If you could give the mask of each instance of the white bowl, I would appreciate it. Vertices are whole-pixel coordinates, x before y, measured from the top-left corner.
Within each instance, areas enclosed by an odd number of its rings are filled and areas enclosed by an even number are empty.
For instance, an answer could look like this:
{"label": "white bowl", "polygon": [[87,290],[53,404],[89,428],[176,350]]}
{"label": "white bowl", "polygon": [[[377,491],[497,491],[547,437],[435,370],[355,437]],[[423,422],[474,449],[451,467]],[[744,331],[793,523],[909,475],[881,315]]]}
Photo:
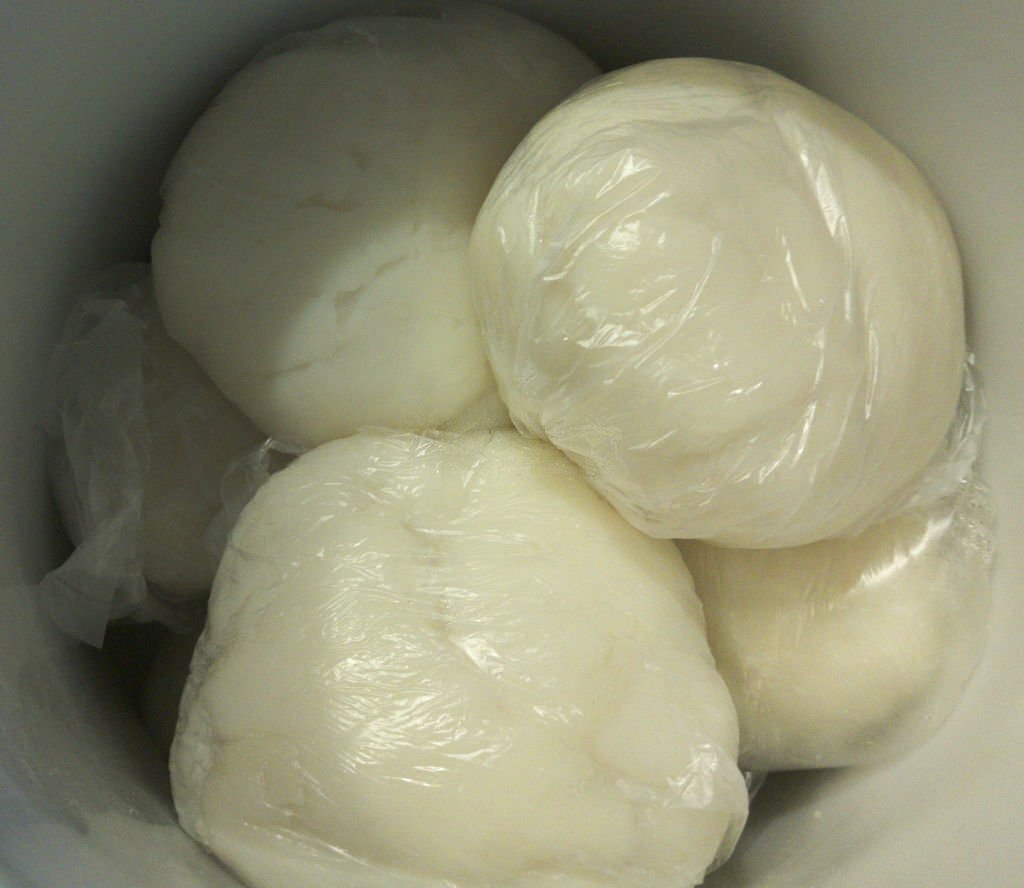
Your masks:
{"label": "white bowl", "polygon": [[[39,419],[44,364],[73,291],[85,276],[118,259],[145,258],[158,207],[157,188],[163,169],[189,124],[226,77],[268,38],[319,23],[350,3],[303,0],[226,0],[216,3],[0,1],[0,189],[4,214],[0,234],[0,601],[0,885],[133,888],[238,884],[176,829],[162,763],[124,707],[100,657],[59,637],[37,610],[30,587],[63,553],[45,480]],[[931,0],[791,0],[787,3],[648,0],[531,0],[507,4],[554,26],[610,67],[666,55],[709,55],[770,65],[863,116],[908,152],[932,180],[948,206],[964,254],[971,334],[991,412],[982,470],[996,491],[1000,542],[989,648],[960,708],[933,741],[895,766],[874,770],[791,776],[771,780],[757,802],[750,826],[733,861],[709,880],[713,885],[816,888],[1009,886],[1024,884],[1024,845],[1018,825],[1024,779],[1024,550],[1015,543],[1024,528],[1024,293],[1024,81],[1018,59],[1024,42],[1024,11],[1019,0],[936,3]]]}

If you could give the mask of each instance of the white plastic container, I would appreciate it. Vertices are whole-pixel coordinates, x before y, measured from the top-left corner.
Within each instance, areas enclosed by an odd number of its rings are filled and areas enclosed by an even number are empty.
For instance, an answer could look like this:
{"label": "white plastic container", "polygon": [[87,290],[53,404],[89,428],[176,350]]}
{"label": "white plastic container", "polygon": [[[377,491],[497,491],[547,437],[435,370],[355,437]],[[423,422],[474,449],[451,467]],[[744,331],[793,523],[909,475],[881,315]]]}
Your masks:
{"label": "white plastic container", "polygon": [[[179,139],[222,81],[269,38],[372,4],[289,0],[160,3],[105,0],[78,4],[0,0],[0,377],[0,780],[0,884],[3,888],[229,886],[238,884],[176,829],[162,761],[123,706],[100,657],[57,636],[26,588],[63,554],[47,491],[38,419],[44,365],[71,296],[84,277],[119,259],[144,259],[155,224],[160,177]],[[1018,62],[1024,41],[1024,10],[1019,1],[817,0],[671,3],[664,0],[534,0],[507,4],[557,28],[608,67],[665,55],[708,55],[766,64],[831,98],[863,117],[908,152],[929,176],[948,206],[963,251],[969,300],[969,335],[977,354],[991,415],[981,468],[997,494],[999,542],[989,649],[959,709],[934,740],[896,765],[874,770],[786,776],[768,781],[735,858],[708,883],[725,888],[813,888],[1013,886],[1024,884],[1024,846],[1019,827],[1024,781],[1024,572],[1024,386],[1024,83]]]}

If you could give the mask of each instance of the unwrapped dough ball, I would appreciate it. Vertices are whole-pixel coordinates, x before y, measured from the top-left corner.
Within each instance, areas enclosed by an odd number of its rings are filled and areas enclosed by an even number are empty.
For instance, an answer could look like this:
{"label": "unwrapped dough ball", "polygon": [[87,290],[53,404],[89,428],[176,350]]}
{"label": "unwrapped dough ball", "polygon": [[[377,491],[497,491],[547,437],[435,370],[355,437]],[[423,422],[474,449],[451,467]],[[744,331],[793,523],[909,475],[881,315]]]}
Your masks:
{"label": "unwrapped dough ball", "polygon": [[789,550],[738,550],[691,542],[679,544],[704,605],[710,642],[719,670],[732,691],[740,718],[742,766],[757,771],[843,766],[876,762],[896,756],[935,732],[958,701],[983,646],[993,539],[993,518],[987,491],[977,482],[964,482],[955,496],[870,529],[854,539],[825,541]]}
{"label": "unwrapped dough ball", "polygon": [[387,885],[488,885],[691,886],[731,847],[746,816],[746,790],[736,763],[736,714],[706,646],[701,611],[688,573],[673,544],[640,535],[586,485],[576,468],[548,445],[509,432],[440,438],[364,433],[316,448],[270,479],[242,514],[217,575],[207,625],[193,661],[171,759],[174,798],[183,827],[256,888]]}
{"label": "unwrapped dough ball", "polygon": [[704,539],[744,547],[786,547],[857,531],[879,517],[934,456],[955,413],[964,358],[962,291],[957,251],[944,212],[912,163],[868,126],[802,87],[764,69],[720,61],[678,58],[639,65],[595,80],[539,122],[505,166],[477,220],[471,252],[478,281],[476,299],[489,357],[514,422],[527,433],[548,439],[583,467],[591,481],[632,523],[654,536]]}
{"label": "unwrapped dough ball", "polygon": [[485,5],[399,0],[382,8],[395,14],[351,18],[307,34],[292,36],[263,53],[232,79],[184,141],[164,182],[161,225],[152,246],[157,299],[168,329],[228,396],[266,433],[306,447],[344,436],[366,425],[416,430],[446,426],[465,427],[464,412],[486,428],[509,424],[484,355],[470,294],[467,249],[472,224],[495,175],[530,125],[598,70],[579,50],[539,25]]}

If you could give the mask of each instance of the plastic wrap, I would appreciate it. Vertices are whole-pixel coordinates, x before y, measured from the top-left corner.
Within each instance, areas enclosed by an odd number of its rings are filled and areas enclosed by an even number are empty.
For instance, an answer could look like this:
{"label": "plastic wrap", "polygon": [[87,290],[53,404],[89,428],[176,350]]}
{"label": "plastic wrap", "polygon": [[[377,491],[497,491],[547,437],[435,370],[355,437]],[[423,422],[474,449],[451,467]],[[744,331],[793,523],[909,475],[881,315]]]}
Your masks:
{"label": "plastic wrap", "polygon": [[[42,595],[57,623],[73,636],[99,646],[108,620],[130,617],[139,621],[158,620],[183,631],[200,619],[226,534],[211,546],[204,534],[226,505],[237,516],[241,503],[265,477],[258,467],[266,448],[255,428],[221,396],[192,360],[163,333],[152,302],[148,265],[126,265],[107,272],[75,303],[51,362],[51,388],[45,428],[55,443],[51,461],[53,489],[76,551],[42,581]],[[227,503],[222,483],[229,468],[236,477]]]}
{"label": "plastic wrap", "polygon": [[713,667],[692,582],[674,545],[639,534],[585,484],[577,468],[548,445],[506,432],[455,437],[364,433],[307,452],[261,488],[235,527],[211,596],[208,620],[194,657],[171,757],[172,787],[182,826],[255,888],[320,888],[324,885],[487,885],[690,886],[732,848],[746,815],[747,789],[735,763],[736,722],[728,692]]}
{"label": "plastic wrap", "polygon": [[944,212],[912,163],[864,123],[803,88],[764,69],[720,61],[677,59],[643,64],[594,80],[538,123],[505,166],[478,217],[470,249],[477,282],[475,298],[491,365],[517,428],[550,441],[582,466],[591,481],[632,523],[654,536],[703,539],[741,547],[784,547],[849,533],[879,519],[933,459],[954,416],[965,354],[959,257]]}
{"label": "plastic wrap", "polygon": [[344,19],[315,32],[294,35],[269,48],[233,78],[188,135],[164,181],[161,225],[152,245],[157,301],[168,329],[227,395],[269,435],[307,445],[330,441],[371,425],[413,430],[508,422],[502,414],[474,413],[485,402],[497,404],[470,296],[467,250],[472,223],[500,167],[533,122],[598,70],[579,50],[541,26],[488,6],[437,0],[377,4],[380,15]]}
{"label": "plastic wrap", "polygon": [[892,758],[926,739],[937,730],[955,706],[983,648],[994,537],[992,506],[984,485],[967,479],[951,497],[867,530],[855,539],[824,541],[788,550],[738,550],[691,542],[679,544],[704,605],[709,639],[716,662],[736,701],[741,731],[741,765],[765,771],[867,764]]}

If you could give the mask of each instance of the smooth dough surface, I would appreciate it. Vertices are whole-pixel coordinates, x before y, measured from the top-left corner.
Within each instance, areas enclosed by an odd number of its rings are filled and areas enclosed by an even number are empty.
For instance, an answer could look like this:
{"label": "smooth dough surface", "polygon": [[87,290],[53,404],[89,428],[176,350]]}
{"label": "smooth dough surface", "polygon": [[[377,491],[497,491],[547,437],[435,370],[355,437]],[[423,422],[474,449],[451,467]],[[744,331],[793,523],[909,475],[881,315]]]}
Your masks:
{"label": "smooth dough surface", "polygon": [[886,515],[887,505],[933,458],[954,415],[965,353],[959,258],[944,212],[911,162],[867,125],[807,90],[765,69],[722,61],[676,59],[643,64],[594,80],[539,122],[503,168],[476,222],[471,252],[477,282],[476,301],[492,366],[514,422],[526,432],[549,440],[582,466],[593,484],[634,524],[654,536],[703,539],[747,548],[792,546],[859,530]]}
{"label": "smooth dough surface", "polygon": [[756,771],[842,766],[879,762],[905,751],[937,730],[958,700],[983,646],[993,539],[993,518],[986,490],[976,482],[965,482],[954,497],[874,527],[852,540],[830,540],[788,550],[739,550],[692,542],[679,544],[705,608],[709,640],[719,669],[736,701],[741,731],[741,766]]}
{"label": "smooth dough surface", "polygon": [[540,26],[486,5],[395,0],[382,6],[383,15],[348,19],[277,43],[234,77],[188,135],[164,181],[161,225],[152,246],[157,298],[168,329],[222,389],[264,432],[306,447],[341,437],[367,425],[418,430],[454,425],[465,410],[489,428],[508,417],[477,413],[494,389],[471,302],[467,250],[472,223],[496,174],[530,125],[598,70],[578,49]]}
{"label": "smooth dough surface", "polygon": [[688,886],[697,883],[717,856],[728,854],[746,816],[746,790],[735,762],[737,727],[729,694],[713,666],[690,576],[673,544],[640,535],[588,487],[572,464],[548,445],[507,432],[442,438],[364,433],[317,448],[269,480],[242,514],[213,587],[207,626],[195,654],[171,758],[173,793],[183,827],[256,888],[386,885],[461,885]]}

